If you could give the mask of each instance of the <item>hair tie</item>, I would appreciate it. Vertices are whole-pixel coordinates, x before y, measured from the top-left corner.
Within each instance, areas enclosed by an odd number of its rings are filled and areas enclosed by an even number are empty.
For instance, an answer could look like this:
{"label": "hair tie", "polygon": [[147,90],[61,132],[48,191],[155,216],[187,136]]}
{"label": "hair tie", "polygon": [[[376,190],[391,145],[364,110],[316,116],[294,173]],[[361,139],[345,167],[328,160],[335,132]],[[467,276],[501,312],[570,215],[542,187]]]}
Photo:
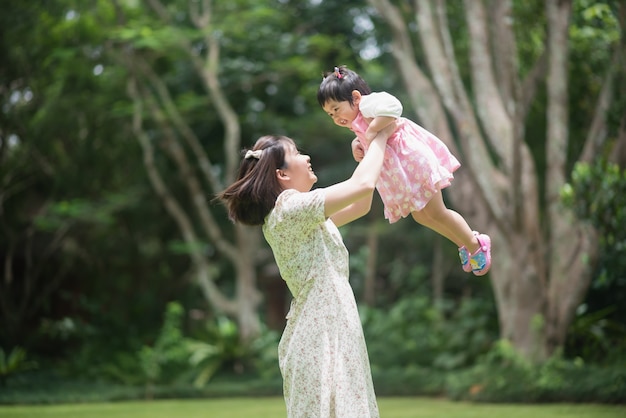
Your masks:
{"label": "hair tie", "polygon": [[259,160],[262,154],[262,151],[264,150],[260,149],[258,150],[248,150],[246,153],[244,158],[247,160],[253,158]]}
{"label": "hair tie", "polygon": [[335,75],[338,79],[342,79],[342,74],[341,74],[339,69],[338,67],[334,67],[334,73]]}

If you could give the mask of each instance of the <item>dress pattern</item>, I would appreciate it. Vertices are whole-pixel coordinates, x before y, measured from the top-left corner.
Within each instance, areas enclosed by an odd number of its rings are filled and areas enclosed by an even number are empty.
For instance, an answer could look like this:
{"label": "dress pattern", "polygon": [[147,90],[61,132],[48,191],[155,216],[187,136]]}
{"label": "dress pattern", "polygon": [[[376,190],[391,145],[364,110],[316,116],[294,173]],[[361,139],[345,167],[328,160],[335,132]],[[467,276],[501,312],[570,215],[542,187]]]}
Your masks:
{"label": "dress pattern", "polygon": [[291,307],[287,317],[287,323],[279,344],[279,364],[283,380],[283,386],[288,418],[368,418],[379,417],[366,345],[354,295],[348,280],[349,272],[348,253],[339,231],[332,221],[324,217],[324,188],[305,193],[292,190],[283,191],[277,200],[274,208],[267,217],[263,226],[263,233],[272,250],[281,274],[293,296]]}
{"label": "dress pattern", "polygon": [[377,116],[397,116],[397,128],[387,141],[382,171],[376,186],[384,205],[384,214],[386,219],[393,223],[415,211],[421,211],[434,195],[450,185],[453,178],[453,174],[460,166],[459,162],[440,139],[414,122],[400,116],[402,109],[401,105],[395,97],[385,92],[378,92],[363,96],[360,105],[360,111],[357,117],[352,123],[351,129],[356,135],[365,151],[369,145],[364,135],[369,125],[368,119]]}

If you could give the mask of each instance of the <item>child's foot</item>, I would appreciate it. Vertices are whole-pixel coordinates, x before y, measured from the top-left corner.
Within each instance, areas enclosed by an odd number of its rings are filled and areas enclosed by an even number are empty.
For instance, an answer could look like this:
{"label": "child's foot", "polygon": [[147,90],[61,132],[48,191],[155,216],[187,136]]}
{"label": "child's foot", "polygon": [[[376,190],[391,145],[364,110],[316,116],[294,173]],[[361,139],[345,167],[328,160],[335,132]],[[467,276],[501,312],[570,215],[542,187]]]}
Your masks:
{"label": "child's foot", "polygon": [[489,236],[485,234],[478,234],[476,237],[481,247],[469,256],[469,262],[472,271],[474,275],[479,276],[485,275],[489,270],[491,266],[491,240]]}
{"label": "child's foot", "polygon": [[[461,261],[463,271],[468,272],[472,272],[472,267],[470,264],[470,254],[468,249],[464,246],[458,248],[460,261]],[[478,236],[480,234],[476,231],[472,231],[474,236]]]}
{"label": "child's foot", "polygon": [[459,257],[461,261],[463,271],[467,272],[471,272],[472,268],[470,264],[469,255],[470,257],[468,249],[464,246],[463,246],[458,249],[459,253]]}

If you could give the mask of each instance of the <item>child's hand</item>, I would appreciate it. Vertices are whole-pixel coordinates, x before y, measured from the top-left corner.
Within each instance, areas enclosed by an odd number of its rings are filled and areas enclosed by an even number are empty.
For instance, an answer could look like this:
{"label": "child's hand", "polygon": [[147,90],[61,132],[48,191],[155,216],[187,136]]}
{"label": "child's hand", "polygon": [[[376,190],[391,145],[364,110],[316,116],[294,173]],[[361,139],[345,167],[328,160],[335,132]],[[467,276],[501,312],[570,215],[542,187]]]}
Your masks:
{"label": "child's hand", "polygon": [[365,153],[363,148],[358,139],[356,138],[352,141],[351,145],[353,157],[355,161],[360,162],[363,158]]}

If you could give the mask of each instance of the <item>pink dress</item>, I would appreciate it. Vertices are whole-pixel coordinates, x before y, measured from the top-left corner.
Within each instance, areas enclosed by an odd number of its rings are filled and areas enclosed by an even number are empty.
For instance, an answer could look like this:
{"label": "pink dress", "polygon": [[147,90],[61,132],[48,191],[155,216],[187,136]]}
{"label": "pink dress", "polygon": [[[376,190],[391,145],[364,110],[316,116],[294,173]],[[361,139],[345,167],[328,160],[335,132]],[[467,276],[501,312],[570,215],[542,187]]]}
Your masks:
{"label": "pink dress", "polygon": [[376,186],[384,205],[384,214],[386,219],[393,223],[415,211],[421,211],[434,195],[451,184],[453,174],[460,166],[459,162],[440,139],[411,120],[401,117],[402,106],[398,99],[385,91],[362,96],[360,111],[351,128],[366,152],[369,145],[364,135],[370,123],[365,119],[377,116],[389,116],[397,118],[397,129],[390,137],[387,142],[382,172]]}
{"label": "pink dress", "polygon": [[305,193],[290,189],[280,193],[274,208],[266,218],[262,229],[265,238],[271,247],[281,275],[293,295],[292,303],[278,348],[279,364],[283,379],[284,396],[288,418],[379,418],[379,414],[364,336],[355,298],[349,282],[349,256],[338,228],[324,214],[325,190],[319,189]]}

